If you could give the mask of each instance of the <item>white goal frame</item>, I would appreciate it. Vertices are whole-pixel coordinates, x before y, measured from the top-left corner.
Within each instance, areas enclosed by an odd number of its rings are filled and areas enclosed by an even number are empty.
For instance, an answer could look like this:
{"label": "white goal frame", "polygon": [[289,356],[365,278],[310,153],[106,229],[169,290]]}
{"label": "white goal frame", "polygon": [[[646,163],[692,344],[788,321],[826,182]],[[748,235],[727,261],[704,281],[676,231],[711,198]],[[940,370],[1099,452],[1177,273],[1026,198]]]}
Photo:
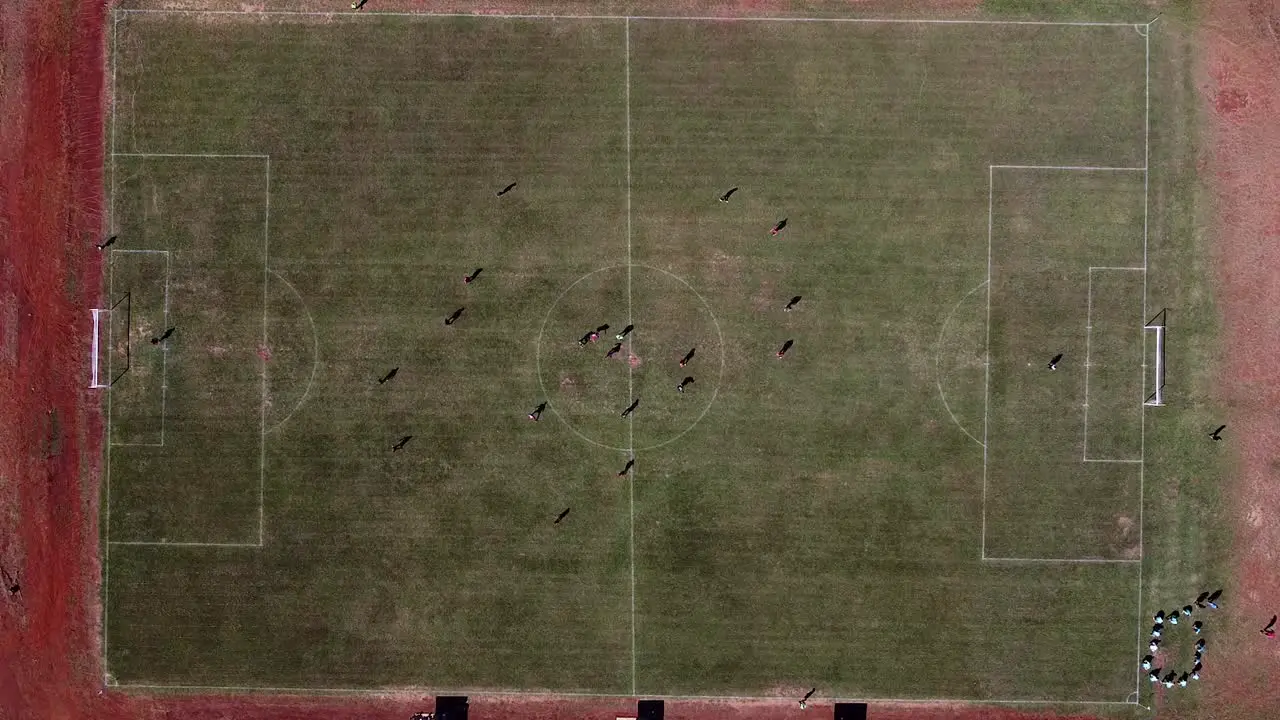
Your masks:
{"label": "white goal frame", "polygon": [[92,323],[90,369],[90,389],[101,389],[110,387],[110,382],[102,382],[99,369],[100,355],[100,318],[105,314],[109,319],[111,313],[110,309],[91,308]]}
{"label": "white goal frame", "polygon": [[1165,405],[1163,390],[1164,390],[1166,369],[1165,360],[1165,347],[1166,317],[1167,309],[1163,309],[1144,325],[1144,332],[1155,332],[1154,378],[1153,387],[1154,391],[1144,402],[1144,406],[1151,407],[1159,407]]}

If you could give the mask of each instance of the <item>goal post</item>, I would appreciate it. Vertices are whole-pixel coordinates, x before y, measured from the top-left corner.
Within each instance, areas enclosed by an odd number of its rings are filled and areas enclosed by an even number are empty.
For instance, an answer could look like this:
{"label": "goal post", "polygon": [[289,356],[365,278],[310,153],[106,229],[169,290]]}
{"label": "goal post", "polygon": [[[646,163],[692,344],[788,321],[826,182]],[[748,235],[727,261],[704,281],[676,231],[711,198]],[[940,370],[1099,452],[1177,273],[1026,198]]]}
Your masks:
{"label": "goal post", "polygon": [[1168,308],[1164,308],[1144,324],[1144,332],[1153,332],[1155,337],[1153,391],[1145,400],[1144,405],[1154,407],[1164,405],[1164,394],[1166,370],[1166,357],[1165,352]]}
{"label": "goal post", "polygon": [[131,352],[128,331],[131,321],[131,303],[130,293],[126,292],[108,308],[91,308],[91,316],[90,389],[108,389],[130,369]]}
{"label": "goal post", "polygon": [[107,314],[109,323],[110,309],[92,308],[91,312],[92,322],[90,370],[91,374],[89,389],[107,388],[108,384],[100,381],[102,375],[100,371],[100,361],[101,353],[100,349],[103,344],[101,340],[103,329],[102,316]]}

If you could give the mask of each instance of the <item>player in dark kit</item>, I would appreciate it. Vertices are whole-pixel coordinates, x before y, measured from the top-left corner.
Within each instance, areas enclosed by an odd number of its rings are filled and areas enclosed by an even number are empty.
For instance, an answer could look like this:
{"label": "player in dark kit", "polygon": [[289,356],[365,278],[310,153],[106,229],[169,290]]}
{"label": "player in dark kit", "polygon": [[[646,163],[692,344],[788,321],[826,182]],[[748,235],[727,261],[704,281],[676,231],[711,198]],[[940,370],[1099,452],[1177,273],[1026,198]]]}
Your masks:
{"label": "player in dark kit", "polygon": [[533,421],[538,421],[542,412],[544,411],[547,406],[547,402],[544,401],[539,405],[530,413],[528,414],[528,418]]}
{"label": "player in dark kit", "polygon": [[476,268],[470,275],[464,276],[464,284],[469,284],[473,282],[478,276],[482,272],[483,268]]}
{"label": "player in dark kit", "polygon": [[464,311],[466,307],[461,307],[454,311],[452,315],[445,319],[444,323],[447,327],[453,324],[460,318]]}
{"label": "player in dark kit", "polygon": [[1063,358],[1063,354],[1059,353],[1052,358],[1048,364],[1048,369],[1052,371],[1056,370],[1059,363]]}
{"label": "player in dark kit", "polygon": [[719,199],[720,202],[725,203],[729,202],[731,197],[738,189],[738,187],[733,187],[721,196]]}
{"label": "player in dark kit", "polygon": [[506,194],[512,190],[517,186],[517,182],[513,182],[501,190],[497,192],[497,196],[502,196]]}
{"label": "player in dark kit", "polygon": [[622,344],[619,342],[612,347],[606,354],[606,359],[612,358],[614,356],[621,350]]}
{"label": "player in dark kit", "polygon": [[683,393],[686,387],[694,383],[695,382],[694,377],[690,376],[684,378],[676,388],[678,392]]}
{"label": "player in dark kit", "polygon": [[639,403],[639,399],[637,398],[621,413],[621,417],[627,417],[637,408]]}

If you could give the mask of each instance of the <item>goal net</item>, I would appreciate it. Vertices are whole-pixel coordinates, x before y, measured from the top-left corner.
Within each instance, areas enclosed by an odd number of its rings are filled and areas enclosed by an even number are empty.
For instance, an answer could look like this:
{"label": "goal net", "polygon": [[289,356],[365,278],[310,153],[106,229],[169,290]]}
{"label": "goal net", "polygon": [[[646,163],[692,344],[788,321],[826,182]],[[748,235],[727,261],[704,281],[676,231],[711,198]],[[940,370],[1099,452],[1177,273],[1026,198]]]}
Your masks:
{"label": "goal net", "polygon": [[95,389],[108,388],[129,371],[131,358],[129,336],[131,317],[130,293],[126,292],[107,309],[91,308],[92,325],[90,369],[91,375],[89,387]]}

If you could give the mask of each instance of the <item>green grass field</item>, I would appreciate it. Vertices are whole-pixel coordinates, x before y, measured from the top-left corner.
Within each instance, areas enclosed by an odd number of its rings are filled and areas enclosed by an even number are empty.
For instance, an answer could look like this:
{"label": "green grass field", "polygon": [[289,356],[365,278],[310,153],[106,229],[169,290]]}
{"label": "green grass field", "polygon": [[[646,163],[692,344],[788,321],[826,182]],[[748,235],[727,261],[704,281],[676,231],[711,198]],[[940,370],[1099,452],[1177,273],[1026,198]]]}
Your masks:
{"label": "green grass field", "polygon": [[[110,298],[129,293],[130,321],[102,362],[130,363],[109,394],[106,669],[119,685],[339,688],[400,687],[680,695],[783,695],[818,685],[826,696],[1132,702],[1139,645],[1143,457],[1152,453],[1140,405],[1151,389],[1146,259],[1147,40],[1132,26],[359,17],[334,18],[119,14],[116,26],[114,90]],[[636,324],[620,358],[603,359],[614,331]],[[577,338],[603,322],[612,329],[583,349]],[[550,406],[536,425],[524,416],[544,399]],[[163,346],[147,341],[170,325],[178,330]],[[1199,348],[1204,327],[1182,331]]]}

